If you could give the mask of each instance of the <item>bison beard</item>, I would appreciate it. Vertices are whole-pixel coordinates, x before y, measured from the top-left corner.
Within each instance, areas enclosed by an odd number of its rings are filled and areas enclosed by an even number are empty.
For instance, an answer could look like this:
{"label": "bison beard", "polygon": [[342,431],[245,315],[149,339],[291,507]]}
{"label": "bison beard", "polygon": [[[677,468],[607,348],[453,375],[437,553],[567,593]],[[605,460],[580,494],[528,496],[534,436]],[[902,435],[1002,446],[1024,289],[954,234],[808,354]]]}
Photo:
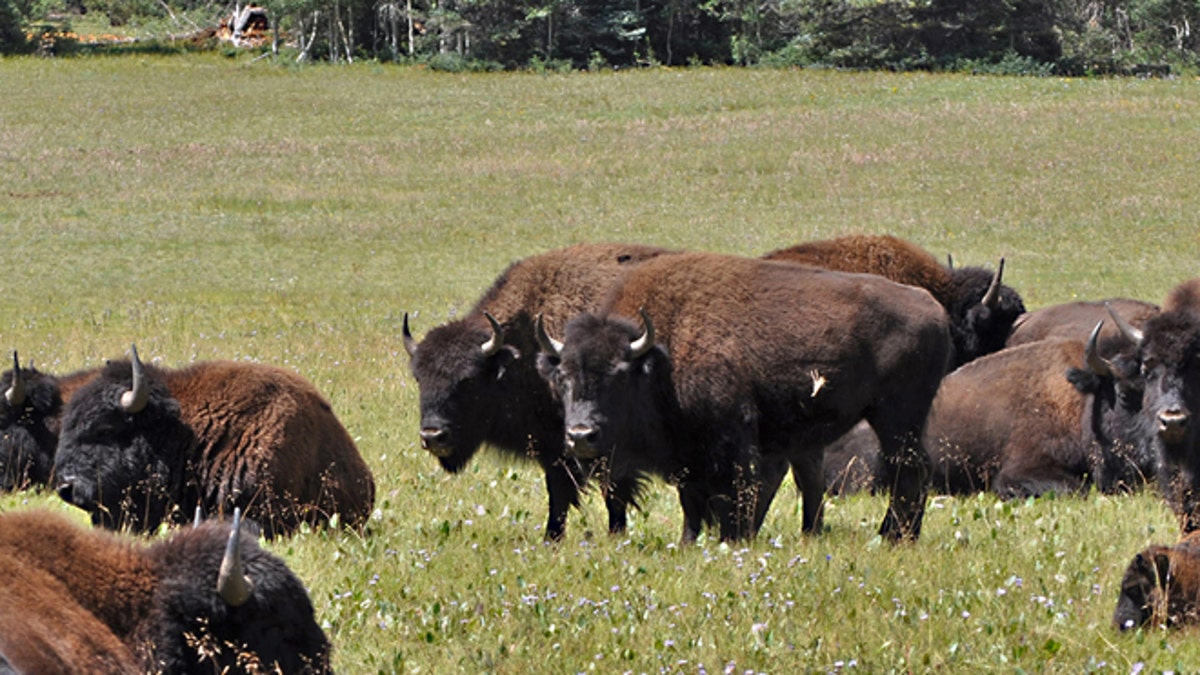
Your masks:
{"label": "bison beard", "polygon": [[[56,513],[32,511],[0,515],[0,559],[9,578],[0,589],[0,653],[20,672],[180,673],[251,672],[329,673],[330,644],[315,621],[313,609],[303,585],[281,560],[258,547],[253,537],[228,524],[212,521],[174,533],[169,539],[149,546],[135,545],[113,534],[80,528]],[[240,568],[227,564],[240,558]]]}
{"label": "bison beard", "polygon": [[[67,406],[54,470],[61,498],[90,512],[95,525],[149,532],[164,522],[186,522],[197,506],[205,513],[226,513],[238,506],[261,524],[267,537],[294,532],[302,523],[322,524],[338,513],[342,525],[361,526],[370,514],[374,498],[374,481],[354,444],[326,402],[311,384],[292,372],[264,365],[209,361],[175,371],[142,366],[134,354],[134,361],[111,362],[94,381],[81,388]],[[139,368],[144,370],[143,388],[131,385]]]}
{"label": "bison beard", "polygon": [[[693,540],[705,523],[718,523],[723,540],[753,536],[778,479],[778,460],[789,460],[803,492],[805,531],[819,530],[824,489],[823,447],[865,417],[883,441],[883,470],[893,497],[880,531],[891,540],[918,536],[923,513],[929,459],[920,444],[920,429],[951,352],[945,312],[926,292],[868,275],[845,274],[796,265],[705,254],[687,254],[648,261],[628,274],[599,315],[583,314],[568,323],[562,345],[544,335],[539,368],[563,402],[565,431],[577,455],[606,457],[616,473],[645,470],[676,482],[684,512],[683,541]],[[643,307],[645,329],[621,317],[635,315]]]}

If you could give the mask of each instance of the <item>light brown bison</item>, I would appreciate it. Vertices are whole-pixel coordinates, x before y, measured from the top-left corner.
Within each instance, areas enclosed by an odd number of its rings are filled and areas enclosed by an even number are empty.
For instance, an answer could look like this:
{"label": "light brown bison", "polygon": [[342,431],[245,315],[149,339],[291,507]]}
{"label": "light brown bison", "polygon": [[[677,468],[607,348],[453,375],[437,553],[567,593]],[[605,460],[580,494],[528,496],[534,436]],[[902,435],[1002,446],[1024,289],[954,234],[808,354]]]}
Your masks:
{"label": "light brown bison", "polygon": [[[586,485],[591,467],[581,467],[576,459],[564,455],[561,409],[537,373],[534,316],[540,313],[552,330],[559,330],[571,316],[596,308],[614,281],[631,266],[672,252],[649,246],[601,243],[579,244],[529,257],[509,265],[466,316],[429,331],[419,343],[411,336],[405,316],[404,338],[412,372],[420,389],[421,443],[447,471],[458,473],[486,443],[512,457],[536,459],[544,472],[549,502],[545,536],[553,541],[563,537],[568,508],[578,504],[580,487]],[[625,530],[627,506],[635,503],[641,478],[631,474],[619,481],[601,480],[612,532]]]}
{"label": "light brown bison", "polygon": [[1145,321],[1159,312],[1159,307],[1150,303],[1122,298],[1098,301],[1081,301],[1048,306],[1023,315],[1016,321],[1006,346],[1011,347],[1051,338],[1086,340],[1098,322],[1106,322],[1099,336],[1102,342],[1120,334],[1119,329],[1110,319],[1109,305],[1134,326],[1141,326]]}
{"label": "light brown bison", "polygon": [[218,361],[197,363],[180,369],[164,369],[140,363],[135,349],[131,361],[111,361],[98,376],[78,390],[65,409],[54,471],[58,492],[64,500],[91,513],[94,524],[149,532],[164,522],[186,522],[197,506],[207,514],[227,513],[239,506],[261,525],[267,537],[294,532],[302,523],[321,524],[337,514],[342,525],[362,526],[373,508],[375,486],[371,472],[325,398],[308,381],[292,371],[263,364]]}
{"label": "light brown bison", "polygon": [[259,548],[253,536],[240,532],[235,511],[234,523],[211,521],[175,532],[170,538],[150,545],[134,544],[118,535],[77,526],[59,514],[43,511],[25,511],[0,515],[0,566],[6,578],[0,586],[0,660],[18,673],[176,673],[253,672],[329,673],[330,644],[317,623],[304,586],[279,558]]}
{"label": "light brown bison", "polygon": [[564,429],[572,452],[585,458],[605,457],[616,472],[646,471],[676,483],[684,513],[683,541],[693,541],[705,522],[718,524],[722,540],[753,536],[771,487],[761,463],[788,458],[796,472],[803,496],[803,527],[807,532],[820,528],[824,489],[823,447],[865,417],[882,440],[884,472],[893,495],[880,532],[889,539],[918,536],[924,511],[928,462],[919,434],[951,351],[945,311],[927,292],[870,275],[848,274],[793,264],[708,254],[683,254],[651,260],[631,269],[597,313],[580,315],[567,323],[562,344],[541,330],[539,367],[564,405]]}

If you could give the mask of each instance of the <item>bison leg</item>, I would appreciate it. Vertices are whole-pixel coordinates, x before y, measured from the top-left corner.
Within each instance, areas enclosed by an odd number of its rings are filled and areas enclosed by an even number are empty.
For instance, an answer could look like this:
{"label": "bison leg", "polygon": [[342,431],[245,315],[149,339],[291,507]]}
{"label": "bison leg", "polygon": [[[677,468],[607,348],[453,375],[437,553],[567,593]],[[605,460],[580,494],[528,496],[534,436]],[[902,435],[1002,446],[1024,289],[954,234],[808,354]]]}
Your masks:
{"label": "bison leg", "polygon": [[684,517],[681,539],[682,544],[694,544],[702,529],[706,513],[708,498],[707,492],[694,483],[681,483],[677,489]]}
{"label": "bison leg", "polygon": [[802,498],[802,531],[806,533],[820,533],[823,523],[823,508],[825,489],[824,458],[824,450],[821,445],[814,448],[801,449],[793,452],[791,458],[791,468]]}
{"label": "bison leg", "polygon": [[756,501],[753,527],[755,534],[761,529],[768,511],[778,490],[790,467],[789,463],[781,458],[769,457],[759,462],[759,469],[761,481]]}
{"label": "bison leg", "polygon": [[875,428],[881,444],[881,460],[882,486],[892,491],[888,510],[879,530],[880,536],[892,541],[918,538],[924,514],[930,471],[930,459],[921,442],[918,432],[896,433]]}
{"label": "bison leg", "polygon": [[549,513],[545,533],[545,539],[549,541],[559,541],[564,537],[567,514],[571,506],[578,505],[579,497],[578,478],[568,470],[560,463],[545,467],[545,474],[549,503]]}

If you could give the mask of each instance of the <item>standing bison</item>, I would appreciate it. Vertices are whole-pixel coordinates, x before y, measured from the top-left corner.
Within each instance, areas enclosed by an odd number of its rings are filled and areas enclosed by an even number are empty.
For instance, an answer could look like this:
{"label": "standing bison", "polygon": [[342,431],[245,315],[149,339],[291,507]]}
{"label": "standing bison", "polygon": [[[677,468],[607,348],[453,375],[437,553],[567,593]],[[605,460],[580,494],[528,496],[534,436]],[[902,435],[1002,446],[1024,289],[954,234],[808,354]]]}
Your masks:
{"label": "standing bison", "polygon": [[[705,523],[718,525],[724,541],[754,535],[772,479],[765,465],[787,457],[796,472],[803,496],[803,529],[819,530],[824,487],[823,447],[865,417],[879,436],[892,498],[880,531],[886,538],[918,537],[925,505],[928,458],[919,438],[927,412],[950,357],[951,347],[945,312],[924,290],[896,284],[877,276],[840,273],[799,265],[708,254],[682,254],[648,261],[629,272],[597,313],[580,315],[567,323],[562,344],[539,330],[543,350],[538,367],[564,405],[565,430],[574,455],[607,458],[616,473],[651,471],[677,484],[684,515],[682,540],[693,541]],[[641,314],[643,326],[626,318]]]}
{"label": "standing bison", "polygon": [[[544,471],[549,501],[549,514],[544,536],[555,541],[563,537],[568,508],[578,504],[580,488],[588,478],[575,459],[564,456],[561,409],[536,371],[536,344],[532,317],[539,311],[556,330],[572,316],[597,306],[611,284],[630,267],[670,252],[654,247],[617,244],[581,244],[522,259],[506,269],[466,316],[431,330],[418,345],[409,331],[407,315],[404,324],[404,338],[412,372],[420,388],[421,443],[449,473],[460,472],[485,442],[511,456],[534,458]],[[640,482],[635,475],[624,480],[603,482],[611,532],[625,529],[627,505],[635,502]]]}
{"label": "standing bison", "polygon": [[1137,373],[1144,382],[1141,418],[1126,433],[1138,435],[1152,446],[1158,459],[1158,485],[1176,514],[1185,533],[1200,529],[1200,433],[1196,419],[1200,412],[1200,309],[1197,279],[1175,288],[1163,304],[1163,311],[1145,322],[1141,329],[1135,328],[1115,310],[1113,316],[1135,348],[1113,359],[1114,369],[1127,373]]}
{"label": "standing bison", "polygon": [[994,273],[979,267],[950,268],[942,265],[930,254],[914,244],[892,236],[853,235],[835,239],[810,242],[767,253],[763,258],[811,265],[839,271],[875,274],[899,283],[924,288],[944,307],[949,317],[954,349],[954,367],[1003,348],[1014,323],[1025,310],[1021,297],[1016,291],[1002,283],[1004,259]]}
{"label": "standing bison", "polygon": [[1200,533],[1186,534],[1175,546],[1152,545],[1136,555],[1127,568],[1123,576],[1117,606],[1114,612],[1113,625],[1122,631],[1143,627],[1148,624],[1156,626],[1175,627],[1200,622]]}
{"label": "standing bison", "polygon": [[201,362],[175,371],[142,364],[134,349],[132,360],[110,362],[93,380],[79,389],[66,407],[54,469],[58,492],[64,500],[91,513],[94,524],[149,532],[164,522],[184,522],[198,506],[206,513],[223,513],[239,507],[260,523],[266,537],[292,533],[303,523],[324,523],[337,514],[343,524],[359,527],[370,515],[374,499],[374,480],[356,447],[326,401],[311,384],[293,372],[267,365],[229,362]]}
{"label": "standing bison", "polygon": [[194,673],[237,672],[329,673],[330,644],[315,620],[313,607],[302,583],[279,558],[259,548],[253,537],[240,531],[236,509],[233,523],[211,521],[175,532],[170,538],[151,545],[134,544],[114,534],[77,527],[59,514],[41,511],[14,512],[0,516],[0,565],[5,575],[0,594],[0,671],[38,673]]}
{"label": "standing bison", "polygon": [[91,369],[60,377],[40,372],[31,366],[22,370],[15,351],[12,369],[0,375],[0,389],[4,392],[0,402],[0,492],[45,485],[50,481],[58,439],[64,401],[69,400],[74,391],[97,375],[100,369]]}

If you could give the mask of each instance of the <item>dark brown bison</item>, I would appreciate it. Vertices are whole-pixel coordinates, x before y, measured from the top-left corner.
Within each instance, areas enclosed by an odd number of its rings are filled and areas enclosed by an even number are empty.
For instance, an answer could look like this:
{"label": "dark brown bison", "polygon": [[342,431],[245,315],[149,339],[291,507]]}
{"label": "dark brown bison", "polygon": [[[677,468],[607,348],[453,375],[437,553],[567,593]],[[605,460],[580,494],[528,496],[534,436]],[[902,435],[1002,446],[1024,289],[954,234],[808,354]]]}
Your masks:
{"label": "dark brown bison", "polygon": [[302,583],[279,558],[259,548],[253,536],[239,531],[236,510],[234,523],[211,521],[175,532],[168,539],[149,545],[135,544],[115,534],[78,527],[60,515],[43,511],[24,511],[0,515],[0,564],[6,579],[0,586],[0,654],[16,673],[180,673],[246,672],[329,673],[330,644],[315,620],[313,608]]}
{"label": "dark brown bison", "polygon": [[[670,252],[660,248],[621,244],[581,244],[525,258],[509,266],[465,317],[430,330],[418,345],[412,336],[405,316],[404,338],[412,372],[420,388],[421,444],[451,473],[459,472],[485,443],[511,456],[536,459],[544,473],[550,505],[545,536],[553,541],[563,537],[568,509],[579,502],[579,491],[589,478],[585,469],[564,454],[562,411],[537,373],[534,316],[539,311],[552,329],[560,329],[570,317],[596,307],[613,281],[632,266]],[[609,531],[625,530],[627,506],[635,502],[641,480],[629,475],[623,481],[601,481],[609,517]]]}
{"label": "dark brown bison", "polygon": [[[693,541],[705,523],[718,525],[723,540],[752,536],[772,487],[760,464],[788,458],[798,479],[803,497],[803,528],[808,531],[819,529],[824,492],[823,447],[865,417],[883,441],[884,471],[893,494],[880,532],[889,539],[918,536],[925,505],[928,459],[919,439],[924,420],[951,351],[945,311],[924,291],[870,275],[848,274],[805,266],[709,254],[683,254],[646,262],[629,272],[597,314],[582,314],[567,323],[562,344],[540,330],[539,368],[564,405],[565,429],[573,454],[606,458],[617,473],[643,471],[660,475],[677,485],[684,514],[683,541]],[[628,319],[641,314],[643,325]]]}
{"label": "dark brown bison", "polygon": [[1016,346],[1049,338],[1062,338],[1078,340],[1086,340],[1095,326],[1102,321],[1106,322],[1099,338],[1104,341],[1118,334],[1119,330],[1111,320],[1107,307],[1111,305],[1115,310],[1135,326],[1140,326],[1149,318],[1159,312],[1159,307],[1150,303],[1122,298],[1115,298],[1101,301],[1081,301],[1049,306],[1022,315],[1017,321],[1008,340],[1007,347]]}
{"label": "dark brown bison", "polygon": [[78,388],[99,374],[99,369],[86,370],[60,377],[40,372],[33,367],[21,368],[15,351],[13,357],[13,368],[0,375],[0,388],[4,393],[0,403],[0,492],[41,486],[49,483],[58,439],[64,402],[69,399]]}
{"label": "dark brown bison", "polygon": [[111,362],[93,380],[79,389],[66,407],[54,469],[58,492],[64,500],[91,513],[94,524],[149,532],[164,522],[185,522],[197,506],[207,514],[226,513],[238,506],[259,523],[267,537],[294,532],[303,523],[324,523],[336,514],[343,525],[362,526],[373,509],[375,481],[353,442],[327,402],[309,382],[293,372],[268,365],[231,362],[202,362],[180,369],[163,369],[141,363],[134,349],[132,360]]}
{"label": "dark brown bison", "polygon": [[1113,618],[1113,626],[1123,631],[1150,625],[1171,627],[1200,622],[1200,531],[1187,534],[1174,546],[1152,545],[1136,555],[1127,568],[1122,578],[1120,592]]}
{"label": "dark brown bison", "polygon": [[1141,329],[1134,327],[1117,312],[1112,313],[1124,334],[1137,347],[1111,360],[1113,370],[1141,380],[1143,389],[1142,414],[1125,432],[1129,435],[1136,435],[1154,448],[1158,462],[1158,485],[1176,514],[1185,533],[1200,529],[1200,433],[1196,419],[1200,412],[1200,306],[1195,303],[1200,280],[1191,280],[1174,289],[1164,303],[1162,312],[1146,321]]}
{"label": "dark brown bison", "polygon": [[1019,294],[1001,282],[1004,265],[1002,258],[995,273],[979,267],[950,268],[943,266],[929,253],[912,243],[892,236],[852,235],[835,239],[810,242],[767,253],[763,259],[789,261],[840,271],[875,274],[899,283],[925,288],[942,305],[949,316],[954,349],[954,367],[1003,348],[1015,321],[1025,310]]}
{"label": "dark brown bison", "polygon": [[990,490],[1006,498],[1077,491],[1094,484],[1104,492],[1131,491],[1155,476],[1155,458],[1145,443],[1132,442],[1122,433],[1128,420],[1140,414],[1140,390],[1125,388],[1125,379],[1116,378],[1097,353],[1098,324],[1088,342],[1053,338],[1012,348],[976,360],[945,377],[929,416],[924,439],[933,465],[933,490],[959,494]]}

